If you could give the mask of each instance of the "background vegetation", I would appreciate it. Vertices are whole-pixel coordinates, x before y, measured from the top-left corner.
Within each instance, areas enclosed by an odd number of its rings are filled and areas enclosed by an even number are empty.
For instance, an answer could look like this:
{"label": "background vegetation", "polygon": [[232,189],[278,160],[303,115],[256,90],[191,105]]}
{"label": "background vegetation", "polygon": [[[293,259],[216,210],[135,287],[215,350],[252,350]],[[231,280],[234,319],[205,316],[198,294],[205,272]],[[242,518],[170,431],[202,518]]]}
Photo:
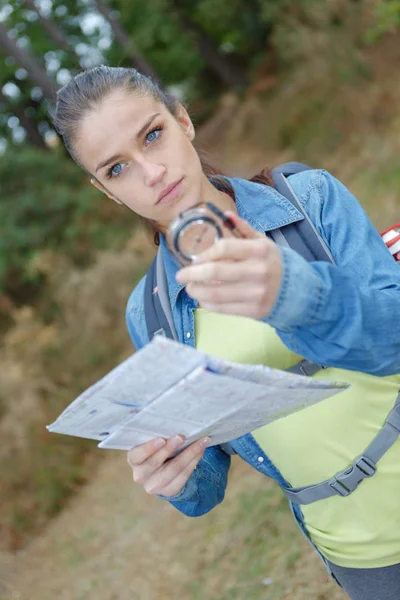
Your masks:
{"label": "background vegetation", "polygon": [[[106,465],[113,453],[101,453],[91,442],[47,433],[45,427],[76,395],[132,351],[124,325],[125,300],[137,280],[144,272],[154,250],[149,240],[136,221],[95,191],[61,148],[48,115],[57,88],[79,69],[98,63],[133,65],[159,79],[187,105],[198,127],[199,144],[209,153],[209,158],[226,171],[247,177],[265,166],[295,159],[333,171],[355,192],[379,229],[399,221],[400,130],[398,65],[400,61],[400,5],[398,0],[230,0],[122,0],[113,2],[45,0],[16,0],[0,4],[0,432],[3,443],[0,449],[0,547],[8,554],[31,548],[45,566],[46,559],[37,544],[44,540],[48,560],[59,550],[59,585],[67,585],[60,572],[71,573],[92,544],[116,546],[123,527],[139,561],[140,545],[157,533],[160,543],[177,556],[173,573],[159,555],[164,589],[148,568],[140,598],[171,598],[177,588],[184,598],[204,598],[201,582],[208,581],[207,598],[340,598],[317,568],[305,545],[292,546],[292,524],[279,492],[237,467],[233,472],[228,507],[194,525],[168,511],[169,527],[163,527],[155,505],[135,489],[135,519],[120,522],[109,512],[113,476]],[[67,519],[70,509],[67,502],[78,490],[83,499],[99,476],[103,487],[95,502],[105,526],[111,518],[116,528],[114,542],[107,539],[110,532],[93,521],[85,536],[77,531],[61,550],[55,547],[55,538],[45,534],[50,519],[65,509],[61,518]],[[29,597],[45,600],[42,566],[27,559],[25,585]],[[101,568],[109,598],[113,598],[113,575],[122,566],[108,565],[105,554]],[[98,590],[94,575],[83,592],[80,587],[64,597],[89,600]],[[191,539],[199,554],[182,552],[169,540],[175,529],[182,544]],[[0,591],[9,599],[11,591],[0,562]],[[265,583],[263,555],[271,566],[275,587]],[[146,514],[146,528],[136,528],[136,517]],[[45,583],[54,598],[64,592]],[[249,505],[258,516],[255,520],[245,517]],[[80,511],[87,516],[91,509],[87,498]],[[238,556],[228,549],[233,544],[241,549]],[[273,539],[273,549],[266,551],[267,538]],[[120,477],[116,485],[127,494]]]}

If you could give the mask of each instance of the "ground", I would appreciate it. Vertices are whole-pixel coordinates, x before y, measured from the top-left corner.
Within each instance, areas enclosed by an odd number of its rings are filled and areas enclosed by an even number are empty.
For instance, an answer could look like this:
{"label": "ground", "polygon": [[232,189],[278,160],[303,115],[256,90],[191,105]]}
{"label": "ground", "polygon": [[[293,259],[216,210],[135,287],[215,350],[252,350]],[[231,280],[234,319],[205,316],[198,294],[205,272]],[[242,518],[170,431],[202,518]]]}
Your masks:
{"label": "ground", "polygon": [[[317,556],[295,525],[280,492],[273,483],[261,477],[239,459],[235,458],[225,502],[208,515],[195,519],[186,518],[168,504],[148,495],[132,482],[131,472],[124,452],[110,452],[89,484],[69,504],[60,516],[50,523],[44,533],[17,556],[7,557],[2,569],[4,582],[3,600],[95,600],[167,600],[177,598],[196,600],[247,600],[252,599],[289,600],[340,600],[345,597],[328,576]],[[287,552],[282,555],[282,545],[286,546]]]}

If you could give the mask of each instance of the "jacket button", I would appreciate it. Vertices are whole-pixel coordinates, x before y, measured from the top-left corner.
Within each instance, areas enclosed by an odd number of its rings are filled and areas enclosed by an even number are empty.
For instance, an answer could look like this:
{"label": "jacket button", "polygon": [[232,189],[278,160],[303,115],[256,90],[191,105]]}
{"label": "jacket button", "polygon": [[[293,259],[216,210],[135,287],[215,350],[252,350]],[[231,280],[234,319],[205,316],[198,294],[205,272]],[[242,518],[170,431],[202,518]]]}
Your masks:
{"label": "jacket button", "polygon": [[258,457],[258,462],[260,463],[264,462],[264,458],[261,456]]}
{"label": "jacket button", "polygon": [[191,338],[191,333],[189,332],[186,333],[186,338],[189,339]]}

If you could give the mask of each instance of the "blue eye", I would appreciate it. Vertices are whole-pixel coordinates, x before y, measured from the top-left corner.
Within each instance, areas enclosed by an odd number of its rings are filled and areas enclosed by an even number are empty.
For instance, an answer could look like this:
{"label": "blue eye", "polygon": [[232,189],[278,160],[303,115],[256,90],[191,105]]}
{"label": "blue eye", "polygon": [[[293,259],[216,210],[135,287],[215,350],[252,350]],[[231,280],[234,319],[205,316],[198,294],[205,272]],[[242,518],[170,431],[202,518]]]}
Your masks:
{"label": "blue eye", "polygon": [[109,171],[110,178],[111,177],[115,177],[119,176],[123,169],[123,165],[127,164],[125,163],[117,163],[111,167]]}
{"label": "blue eye", "polygon": [[157,127],[151,131],[146,135],[146,141],[151,143],[156,141],[160,136],[162,129],[161,127]]}

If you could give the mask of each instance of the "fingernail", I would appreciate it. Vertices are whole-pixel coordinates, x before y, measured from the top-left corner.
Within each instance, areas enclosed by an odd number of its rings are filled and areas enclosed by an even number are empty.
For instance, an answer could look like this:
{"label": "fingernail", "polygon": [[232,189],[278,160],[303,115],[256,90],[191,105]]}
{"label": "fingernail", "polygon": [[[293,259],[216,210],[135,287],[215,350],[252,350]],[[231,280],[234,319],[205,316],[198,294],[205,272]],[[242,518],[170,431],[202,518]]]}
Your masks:
{"label": "fingernail", "polygon": [[161,438],[159,438],[155,440],[154,445],[155,448],[160,448],[165,445],[166,442],[165,439]]}
{"label": "fingernail", "polygon": [[202,262],[202,257],[199,255],[195,255],[192,260],[193,263],[198,264]]}
{"label": "fingernail", "polygon": [[178,447],[184,442],[184,438],[182,437],[183,436],[177,435],[173,437],[172,440],[173,447],[177,448]]}
{"label": "fingernail", "polygon": [[210,443],[211,439],[207,437],[203,439],[202,439],[200,443],[200,446],[203,448],[207,447]]}

